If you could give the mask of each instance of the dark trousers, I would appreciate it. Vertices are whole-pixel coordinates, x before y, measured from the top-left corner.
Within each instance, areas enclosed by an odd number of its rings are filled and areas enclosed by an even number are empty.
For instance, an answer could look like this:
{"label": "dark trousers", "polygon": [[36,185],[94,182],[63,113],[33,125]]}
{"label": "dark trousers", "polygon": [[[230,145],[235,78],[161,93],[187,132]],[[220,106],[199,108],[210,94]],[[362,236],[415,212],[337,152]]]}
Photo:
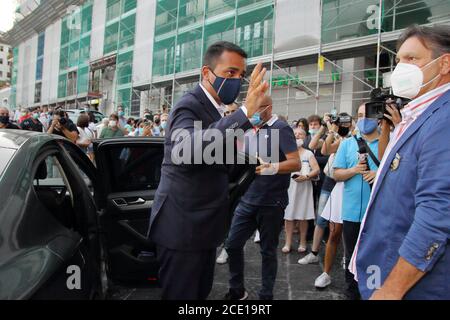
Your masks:
{"label": "dark trousers", "polygon": [[258,228],[260,235],[260,243],[262,259],[262,267],[261,271],[262,285],[259,295],[261,299],[273,299],[273,290],[277,273],[277,249],[279,240],[279,236],[282,228],[284,216],[284,208],[280,206],[256,206],[240,202],[235,211],[227,241],[225,247],[229,256],[229,262],[230,278],[229,282],[230,290],[240,291],[244,289],[244,246],[247,241]]}
{"label": "dark trousers", "polygon": [[348,286],[347,290],[349,294],[353,298],[358,300],[360,296],[358,287],[358,283],[354,280],[354,276],[348,269],[352,255],[356,245],[358,239],[361,223],[357,223],[348,221],[343,221],[343,234],[345,246],[345,278]]}
{"label": "dark trousers", "polygon": [[162,300],[206,300],[212,288],[214,277],[214,273],[216,253],[216,249],[200,251],[184,251],[172,250],[158,245],[157,250],[157,259],[160,266],[159,276],[162,287]]}

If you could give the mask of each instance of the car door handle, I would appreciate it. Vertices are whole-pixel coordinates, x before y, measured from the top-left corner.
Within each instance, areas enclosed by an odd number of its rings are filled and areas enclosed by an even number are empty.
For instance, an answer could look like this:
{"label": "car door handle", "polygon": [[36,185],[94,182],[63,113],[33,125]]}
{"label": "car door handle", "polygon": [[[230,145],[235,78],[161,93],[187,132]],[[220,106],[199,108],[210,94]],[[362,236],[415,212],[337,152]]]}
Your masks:
{"label": "car door handle", "polygon": [[127,205],[139,205],[144,204],[147,202],[144,199],[140,198],[139,197],[136,201],[128,202],[127,201]]}

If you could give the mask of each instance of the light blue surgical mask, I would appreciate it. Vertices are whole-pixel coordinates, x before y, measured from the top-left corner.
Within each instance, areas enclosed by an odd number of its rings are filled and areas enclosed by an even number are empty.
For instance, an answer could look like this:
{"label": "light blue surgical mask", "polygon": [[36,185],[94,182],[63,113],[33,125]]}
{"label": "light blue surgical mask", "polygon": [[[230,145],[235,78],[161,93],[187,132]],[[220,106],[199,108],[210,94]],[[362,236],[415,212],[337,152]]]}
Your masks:
{"label": "light blue surgical mask", "polygon": [[255,127],[261,126],[263,123],[263,119],[261,118],[261,114],[267,110],[271,105],[268,105],[263,111],[254,113],[253,115],[249,120],[251,124]]}
{"label": "light blue surgical mask", "polygon": [[359,119],[357,123],[357,126],[361,134],[366,135],[373,133],[378,127],[378,121],[377,119],[365,118],[361,118],[363,119]]}
{"label": "light blue surgical mask", "polygon": [[310,135],[314,136],[315,135],[318,133],[319,129],[310,129],[309,131]]}

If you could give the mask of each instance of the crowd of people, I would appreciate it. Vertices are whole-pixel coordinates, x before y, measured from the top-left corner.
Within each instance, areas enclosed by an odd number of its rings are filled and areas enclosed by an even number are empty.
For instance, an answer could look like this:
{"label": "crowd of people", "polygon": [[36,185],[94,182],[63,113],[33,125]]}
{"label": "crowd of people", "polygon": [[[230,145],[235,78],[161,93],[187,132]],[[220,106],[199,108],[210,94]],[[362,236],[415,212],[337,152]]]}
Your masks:
{"label": "crowd of people", "polygon": [[[150,218],[149,236],[156,245],[164,299],[207,299],[214,279],[214,263],[229,263],[229,290],[224,299],[242,300],[248,297],[244,281],[244,245],[256,230],[261,247],[262,263],[260,300],[273,300],[273,290],[277,273],[277,251],[280,233],[284,223],[285,241],[281,249],[282,254],[292,254],[295,233],[299,238],[296,252],[304,255],[297,261],[300,266],[320,262],[319,253],[322,240],[327,239],[323,259],[323,272],[313,281],[316,288],[324,288],[332,284],[331,273],[339,245],[343,238],[346,292],[349,299],[422,297],[449,298],[448,276],[449,202],[450,178],[446,172],[446,160],[450,161],[448,108],[443,108],[450,100],[450,29],[444,26],[431,28],[412,26],[399,39],[398,64],[391,77],[393,94],[410,100],[402,110],[387,99],[385,114],[380,118],[366,115],[367,103],[362,101],[355,115],[334,112],[300,119],[289,124],[287,120],[272,113],[272,99],[265,94],[269,85],[263,81],[266,70],[259,64],[254,68],[244,106],[235,105],[246,70],[246,53],[236,45],[223,41],[212,45],[206,52],[201,82],[197,88],[183,97],[170,115],[165,111],[154,115],[147,109],[141,119],[127,118],[122,107],[98,124],[87,108],[74,124],[65,111],[31,108],[22,113],[15,124],[10,121],[8,109],[0,108],[0,128],[31,130],[62,135],[75,143],[92,158],[92,139],[128,136],[166,136],[166,157],[181,144],[189,145],[194,139],[175,140],[171,135],[181,127],[193,135],[193,121],[203,121],[206,128],[225,130],[239,128],[260,145],[279,137],[277,148],[279,163],[260,158],[255,178],[234,211],[230,229],[225,228],[228,217],[228,170],[223,164],[194,166],[175,165],[170,157],[164,160],[161,180],[154,201]],[[252,144],[241,144],[242,150],[249,154],[258,154],[258,150],[251,150]],[[370,272],[375,267],[380,269],[377,280],[372,286]],[[311,245],[308,249],[308,229],[313,226],[314,230]],[[216,260],[216,249],[222,243],[224,248]],[[437,143],[427,143],[433,138]]]}
{"label": "crowd of people", "polygon": [[116,112],[98,122],[93,112],[89,106],[83,106],[79,115],[75,121],[72,120],[67,112],[61,108],[37,107],[23,108],[14,112],[4,107],[0,107],[0,129],[11,129],[33,131],[59,135],[68,139],[80,147],[88,156],[92,161],[94,158],[94,154],[92,142],[95,139],[105,139],[117,137],[164,137],[168,119],[167,106],[162,106],[162,112],[153,114],[149,109],[145,109],[142,118],[126,117],[123,106],[119,106]]}
{"label": "crowd of people", "polygon": [[[333,114],[327,113],[322,117],[314,115],[294,121],[290,125],[294,132],[300,164],[300,170],[292,173],[288,190],[289,201],[284,211],[284,222],[285,242],[281,250],[283,254],[291,254],[294,243],[294,234],[298,234],[297,252],[304,256],[297,261],[301,266],[319,262],[319,250],[326,231],[328,231],[324,256],[324,271],[314,281],[314,286],[321,289],[331,285],[331,271],[342,235],[344,232],[344,264],[347,269],[359,232],[359,226],[364,216],[370,194],[370,187],[373,182],[378,164],[378,138],[381,131],[377,120],[365,118],[365,104],[362,104],[355,118],[346,113]],[[347,286],[346,292],[349,299],[359,299],[358,288],[350,272],[346,271]],[[215,262],[221,264],[227,263],[230,249],[224,248]],[[307,247],[307,237],[313,220],[315,224],[311,248]],[[359,148],[359,144],[367,144],[370,151],[362,155]],[[241,298],[246,295],[242,291],[233,297]],[[397,120],[398,112],[391,110]],[[260,243],[260,235],[254,241]]]}
{"label": "crowd of people", "polygon": [[[397,65],[391,77],[393,96],[387,95],[383,98],[381,115],[367,114],[373,105],[363,101],[354,116],[343,113],[320,117],[316,115],[292,123],[298,151],[299,170],[292,172],[288,190],[289,204],[284,208],[285,230],[285,243],[281,250],[286,255],[292,250],[294,228],[299,234],[298,252],[305,254],[308,225],[306,221],[316,219],[311,250],[297,262],[301,265],[319,262],[318,252],[325,229],[330,229],[324,256],[323,272],[313,281],[316,288],[325,288],[331,284],[330,272],[335,259],[338,245],[343,237],[346,294],[349,299],[399,300],[404,299],[450,299],[448,275],[448,245],[450,237],[449,201],[450,179],[443,159],[450,159],[450,150],[447,142],[449,133],[447,104],[450,99],[450,48],[448,44],[450,33],[448,26],[421,27],[411,25],[398,40]],[[249,207],[244,198],[234,214],[231,232],[235,238],[233,227],[244,229],[243,224],[253,210],[253,222],[260,232],[262,263],[262,286],[259,299],[271,297],[276,271],[273,252],[267,249],[267,242],[272,241],[271,250],[277,242],[270,240],[264,221],[266,214]],[[235,300],[244,300],[248,295],[243,285],[243,267],[233,266],[236,253],[235,243],[230,243],[230,233],[225,245],[226,253],[230,254],[230,290],[226,297]],[[221,254],[219,262],[226,262],[226,255]],[[268,169],[279,166],[271,163]],[[270,182],[275,183],[275,177]]]}

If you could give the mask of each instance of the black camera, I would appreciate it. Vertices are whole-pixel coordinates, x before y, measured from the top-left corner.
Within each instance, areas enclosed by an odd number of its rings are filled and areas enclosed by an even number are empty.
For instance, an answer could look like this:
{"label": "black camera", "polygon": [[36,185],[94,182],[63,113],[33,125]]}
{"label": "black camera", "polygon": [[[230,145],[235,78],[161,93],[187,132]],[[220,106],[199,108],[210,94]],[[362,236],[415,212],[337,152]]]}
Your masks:
{"label": "black camera", "polygon": [[352,122],[352,117],[348,115],[330,115],[330,122],[331,124],[342,125],[351,124]]}
{"label": "black camera", "polygon": [[386,108],[387,104],[395,106],[399,111],[412,100],[409,99],[401,98],[390,93],[389,88],[375,88],[370,94],[370,102],[366,103],[366,118],[385,119],[391,121],[383,115],[387,113]]}
{"label": "black camera", "polygon": [[68,122],[66,118],[65,117],[61,117],[59,120],[59,123],[63,126],[65,126],[67,123]]}

